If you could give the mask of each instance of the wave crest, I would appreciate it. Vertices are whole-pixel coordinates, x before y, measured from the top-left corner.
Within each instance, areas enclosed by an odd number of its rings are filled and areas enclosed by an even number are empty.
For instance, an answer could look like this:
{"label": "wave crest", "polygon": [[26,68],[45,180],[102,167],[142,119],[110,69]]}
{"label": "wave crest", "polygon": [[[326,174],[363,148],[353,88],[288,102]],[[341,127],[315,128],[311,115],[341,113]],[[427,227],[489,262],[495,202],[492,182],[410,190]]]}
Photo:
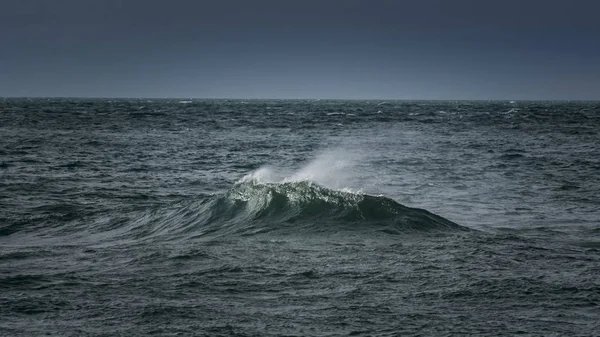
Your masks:
{"label": "wave crest", "polygon": [[311,228],[319,231],[349,229],[383,230],[387,232],[399,233],[409,230],[446,230],[451,229],[462,230],[467,229],[448,220],[422,209],[406,207],[389,198],[326,188],[310,181],[304,181],[277,183],[261,183],[254,181],[245,181],[237,184],[216,203],[222,205],[226,203],[230,205],[230,211],[238,214],[242,231],[247,227],[256,230],[258,226],[265,231],[291,227],[286,225],[297,225],[290,228]]}

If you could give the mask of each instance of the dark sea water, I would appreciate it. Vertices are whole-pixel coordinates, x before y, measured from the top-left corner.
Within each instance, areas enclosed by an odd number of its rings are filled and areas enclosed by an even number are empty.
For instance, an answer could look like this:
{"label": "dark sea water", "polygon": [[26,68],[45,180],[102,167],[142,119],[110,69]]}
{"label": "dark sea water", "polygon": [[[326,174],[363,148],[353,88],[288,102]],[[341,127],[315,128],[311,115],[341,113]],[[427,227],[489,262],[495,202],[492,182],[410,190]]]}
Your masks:
{"label": "dark sea water", "polygon": [[250,336],[514,336],[600,336],[600,102],[494,102],[151,100],[0,99],[0,336],[145,336],[149,335]]}

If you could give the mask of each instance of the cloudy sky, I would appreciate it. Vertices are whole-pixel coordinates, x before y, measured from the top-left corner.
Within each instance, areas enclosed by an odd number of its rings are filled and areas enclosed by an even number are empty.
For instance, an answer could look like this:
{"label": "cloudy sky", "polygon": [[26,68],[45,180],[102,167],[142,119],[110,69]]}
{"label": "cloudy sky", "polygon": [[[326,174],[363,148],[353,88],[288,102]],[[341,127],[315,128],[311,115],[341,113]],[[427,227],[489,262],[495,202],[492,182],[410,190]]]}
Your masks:
{"label": "cloudy sky", "polygon": [[0,0],[0,96],[268,98],[433,99],[600,99],[600,0],[504,0],[500,1],[468,0],[253,0]]}

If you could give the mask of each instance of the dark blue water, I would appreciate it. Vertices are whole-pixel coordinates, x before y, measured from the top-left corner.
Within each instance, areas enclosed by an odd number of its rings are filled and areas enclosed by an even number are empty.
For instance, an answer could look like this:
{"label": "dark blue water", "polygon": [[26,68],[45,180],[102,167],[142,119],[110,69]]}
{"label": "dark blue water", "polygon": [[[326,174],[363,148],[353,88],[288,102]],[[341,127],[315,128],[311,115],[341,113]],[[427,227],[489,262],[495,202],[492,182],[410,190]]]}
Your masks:
{"label": "dark blue water", "polygon": [[528,336],[598,336],[600,330],[600,102],[494,102],[155,100],[0,99],[0,336],[68,335],[343,336],[449,335]]}

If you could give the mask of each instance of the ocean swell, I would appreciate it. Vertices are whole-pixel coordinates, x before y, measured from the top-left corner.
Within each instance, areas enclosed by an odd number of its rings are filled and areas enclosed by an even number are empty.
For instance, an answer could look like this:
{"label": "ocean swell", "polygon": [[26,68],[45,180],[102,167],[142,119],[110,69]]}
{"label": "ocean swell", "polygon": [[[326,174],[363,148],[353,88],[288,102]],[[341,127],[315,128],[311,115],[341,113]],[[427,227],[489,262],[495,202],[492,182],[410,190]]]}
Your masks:
{"label": "ocean swell", "polygon": [[250,235],[268,232],[303,233],[313,233],[348,231],[380,231],[392,234],[398,234],[419,231],[462,231],[466,228],[425,210],[403,206],[390,198],[327,188],[310,181],[301,181],[277,183],[262,183],[248,181],[238,183],[224,194],[214,196],[200,203],[189,205],[178,213],[180,226],[177,231],[194,235],[223,234],[234,234]]}

